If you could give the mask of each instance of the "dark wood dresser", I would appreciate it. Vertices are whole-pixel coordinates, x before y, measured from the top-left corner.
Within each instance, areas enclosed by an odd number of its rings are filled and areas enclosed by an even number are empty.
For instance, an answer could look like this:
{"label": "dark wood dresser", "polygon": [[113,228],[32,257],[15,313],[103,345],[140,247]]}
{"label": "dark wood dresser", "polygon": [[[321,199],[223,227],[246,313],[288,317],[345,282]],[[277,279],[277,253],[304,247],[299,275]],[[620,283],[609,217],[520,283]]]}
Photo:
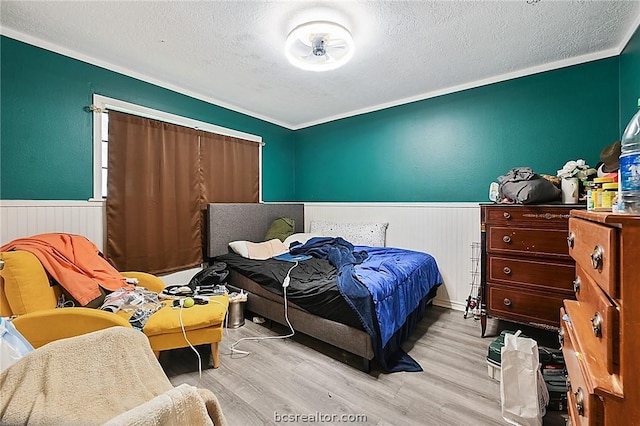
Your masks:
{"label": "dark wood dresser", "polygon": [[571,209],[580,208],[579,205],[550,204],[539,205],[497,204],[481,204],[481,299],[482,311],[481,320],[482,336],[485,336],[487,316],[557,331],[560,324],[558,313],[565,299],[574,298],[573,281],[575,274],[575,264],[569,253],[567,243],[569,213]]}
{"label": "dark wood dresser", "polygon": [[575,281],[576,300],[566,300],[560,312],[561,319],[560,338],[568,374],[568,410],[572,425],[596,425],[601,426],[640,425],[640,310],[636,304],[640,302],[640,216],[580,211],[572,211],[569,223],[569,252],[576,262],[577,275]]}

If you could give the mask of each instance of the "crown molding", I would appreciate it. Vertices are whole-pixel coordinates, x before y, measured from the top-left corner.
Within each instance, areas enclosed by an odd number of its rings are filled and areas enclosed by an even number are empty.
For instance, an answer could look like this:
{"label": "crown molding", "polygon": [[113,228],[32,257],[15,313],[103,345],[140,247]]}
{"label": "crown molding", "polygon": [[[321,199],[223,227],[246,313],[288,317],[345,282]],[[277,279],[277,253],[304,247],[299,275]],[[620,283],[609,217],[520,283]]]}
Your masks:
{"label": "crown molding", "polygon": [[291,125],[237,106],[214,98],[209,97],[177,85],[166,82],[132,70],[61,46],[56,44],[3,26],[0,30],[0,34],[18,41],[56,53],[96,66],[146,82],[220,107],[292,130]]}
{"label": "crown molding", "polygon": [[422,94],[343,113],[296,125],[278,120],[192,91],[184,88],[146,75],[78,52],[38,38],[4,27],[0,28],[0,34],[13,39],[112,71],[203,101],[236,112],[294,131],[342,119],[369,113],[470,89],[563,68],[620,55],[640,25],[640,15],[638,15],[630,29],[617,47],[590,54],[584,55],[524,69],[443,89]]}

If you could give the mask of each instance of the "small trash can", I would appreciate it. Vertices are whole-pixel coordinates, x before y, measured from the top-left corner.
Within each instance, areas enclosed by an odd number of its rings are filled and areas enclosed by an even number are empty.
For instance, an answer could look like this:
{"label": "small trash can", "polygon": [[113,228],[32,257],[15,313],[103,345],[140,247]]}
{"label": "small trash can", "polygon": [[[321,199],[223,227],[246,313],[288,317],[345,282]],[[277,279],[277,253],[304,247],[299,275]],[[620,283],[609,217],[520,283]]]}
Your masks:
{"label": "small trash can", "polygon": [[245,321],[244,316],[244,309],[245,301],[230,301],[229,302],[227,327],[234,329],[243,326]]}
{"label": "small trash can", "polygon": [[238,328],[244,325],[245,321],[244,316],[244,306],[247,299],[247,294],[242,289],[240,293],[236,292],[229,293],[229,302],[227,323],[227,327],[233,329]]}

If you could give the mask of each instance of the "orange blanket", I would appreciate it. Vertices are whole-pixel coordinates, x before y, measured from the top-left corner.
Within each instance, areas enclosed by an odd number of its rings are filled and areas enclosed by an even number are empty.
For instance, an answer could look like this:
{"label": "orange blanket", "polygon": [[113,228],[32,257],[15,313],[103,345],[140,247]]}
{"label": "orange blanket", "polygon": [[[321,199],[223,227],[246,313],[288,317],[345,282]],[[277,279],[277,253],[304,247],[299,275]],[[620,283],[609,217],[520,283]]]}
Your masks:
{"label": "orange blanket", "polygon": [[124,277],[100,255],[97,247],[90,241],[83,236],[63,233],[47,233],[26,238],[16,239],[0,247],[0,251],[17,250],[24,250],[33,253],[40,261],[47,272],[83,306],[101,295],[99,287],[112,291],[123,287],[130,288],[134,287],[127,284]]}

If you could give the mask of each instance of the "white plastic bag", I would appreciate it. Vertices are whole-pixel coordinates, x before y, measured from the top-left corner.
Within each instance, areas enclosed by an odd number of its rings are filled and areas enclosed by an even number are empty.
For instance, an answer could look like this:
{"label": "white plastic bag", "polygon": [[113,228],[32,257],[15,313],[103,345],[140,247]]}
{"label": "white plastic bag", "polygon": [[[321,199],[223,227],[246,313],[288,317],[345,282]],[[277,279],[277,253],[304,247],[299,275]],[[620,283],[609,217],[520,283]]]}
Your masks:
{"label": "white plastic bag", "polygon": [[22,357],[33,350],[32,346],[17,330],[10,320],[6,318],[0,317],[0,372],[2,372]]}
{"label": "white plastic bag", "polygon": [[549,394],[540,370],[537,341],[529,338],[519,337],[521,330],[513,334],[505,334],[504,345],[501,350],[501,380],[500,384],[502,411],[503,418],[510,424],[522,426],[541,426],[549,399]]}

